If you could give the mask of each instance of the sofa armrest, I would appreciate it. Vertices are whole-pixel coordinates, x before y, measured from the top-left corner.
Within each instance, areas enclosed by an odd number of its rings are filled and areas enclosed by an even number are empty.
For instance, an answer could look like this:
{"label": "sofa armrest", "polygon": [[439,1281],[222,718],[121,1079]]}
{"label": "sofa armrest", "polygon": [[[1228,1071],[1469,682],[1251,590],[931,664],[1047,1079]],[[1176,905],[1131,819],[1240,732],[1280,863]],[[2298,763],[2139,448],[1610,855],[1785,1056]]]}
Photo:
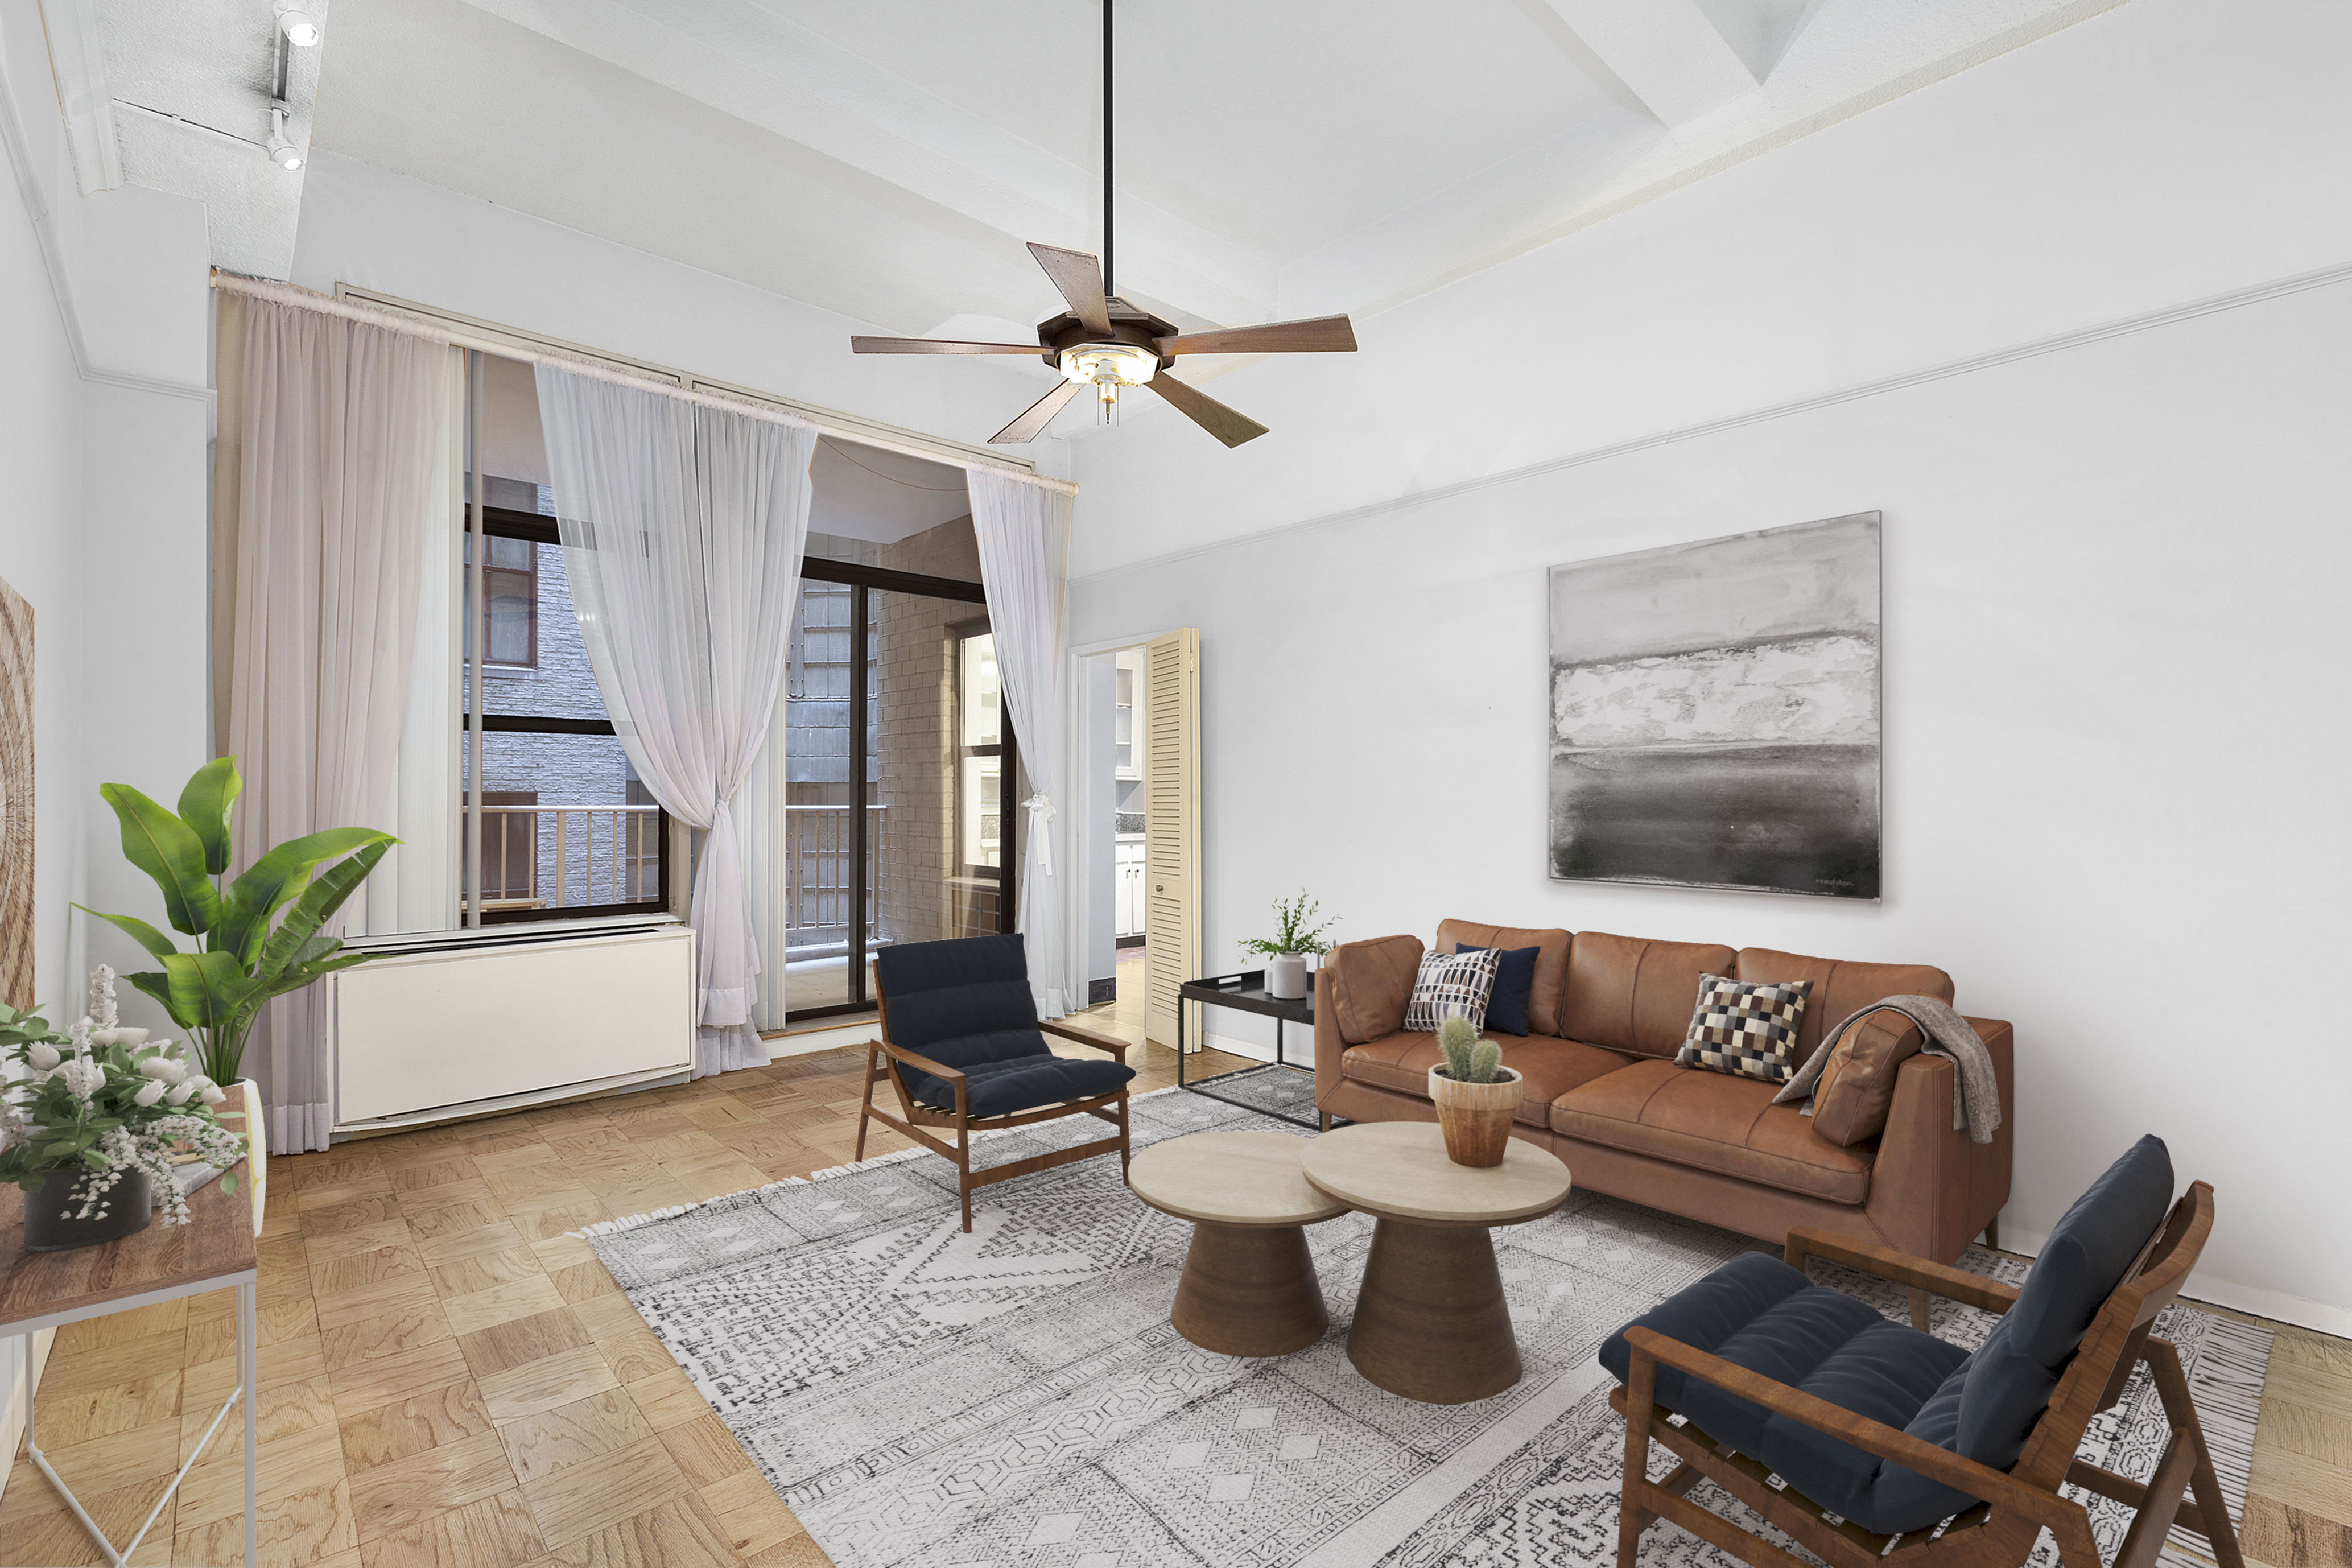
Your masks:
{"label": "sofa armrest", "polygon": [[1313,1037],[1314,1046],[1315,1101],[1320,1108],[1342,1084],[1341,1058],[1346,1047],[1339,1030],[1336,972],[1327,965],[1315,972],[1313,991],[1315,1016]]}
{"label": "sofa armrest", "polygon": [[1990,1143],[1975,1144],[1966,1130],[1952,1127],[1957,1066],[1946,1057],[1922,1053],[1902,1062],[1874,1168],[1865,1210],[1873,1225],[1895,1248],[1943,1264],[1954,1263],[1973,1239],[1995,1220],[2008,1195],[2014,1107],[2012,1036],[2009,1024],[1990,1020],[1970,1020],[1994,1060],[2003,1121]]}

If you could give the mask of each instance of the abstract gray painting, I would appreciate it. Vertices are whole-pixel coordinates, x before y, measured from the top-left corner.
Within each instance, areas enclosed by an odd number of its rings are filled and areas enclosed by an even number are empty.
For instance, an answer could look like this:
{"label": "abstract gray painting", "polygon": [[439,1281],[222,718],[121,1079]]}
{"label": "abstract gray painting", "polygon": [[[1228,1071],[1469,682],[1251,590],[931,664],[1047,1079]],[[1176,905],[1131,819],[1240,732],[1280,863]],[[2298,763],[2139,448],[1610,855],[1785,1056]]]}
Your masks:
{"label": "abstract gray painting", "polygon": [[1557,879],[1652,883],[1876,900],[1881,886],[1880,513],[1871,512],[1565,564],[1549,571],[1550,702],[1550,875]]}

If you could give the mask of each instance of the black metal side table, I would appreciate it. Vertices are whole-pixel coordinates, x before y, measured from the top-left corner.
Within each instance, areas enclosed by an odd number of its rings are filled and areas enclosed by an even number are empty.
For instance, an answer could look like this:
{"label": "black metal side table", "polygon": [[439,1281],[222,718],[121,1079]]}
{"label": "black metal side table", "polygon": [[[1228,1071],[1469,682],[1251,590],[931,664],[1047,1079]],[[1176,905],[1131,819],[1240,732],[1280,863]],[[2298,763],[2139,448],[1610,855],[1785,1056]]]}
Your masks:
{"label": "black metal side table", "polygon": [[1313,1066],[1289,1063],[1285,1055],[1285,1024],[1304,1024],[1311,1029],[1315,1017],[1312,990],[1307,998],[1295,1001],[1275,998],[1266,992],[1263,969],[1229,975],[1197,979],[1180,984],[1178,1016],[1178,1087],[1313,1131],[1325,1131],[1320,1116],[1309,1119],[1289,1115],[1215,1091],[1211,1086],[1266,1068],[1265,1063],[1192,1080],[1185,1077],[1187,1002],[1230,1007],[1273,1017],[1276,1021],[1276,1057],[1272,1068],[1313,1076]]}

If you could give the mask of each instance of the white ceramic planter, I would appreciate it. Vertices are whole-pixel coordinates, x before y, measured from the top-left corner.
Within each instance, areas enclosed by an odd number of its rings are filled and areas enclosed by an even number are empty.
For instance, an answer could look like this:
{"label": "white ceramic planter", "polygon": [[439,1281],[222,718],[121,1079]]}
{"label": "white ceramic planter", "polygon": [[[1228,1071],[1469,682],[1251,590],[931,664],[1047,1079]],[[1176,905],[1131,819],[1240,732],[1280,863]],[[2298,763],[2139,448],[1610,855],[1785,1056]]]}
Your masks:
{"label": "white ceramic planter", "polygon": [[1302,1000],[1308,994],[1307,958],[1301,953],[1280,953],[1270,957],[1265,967],[1266,987],[1269,995],[1278,1000]]}

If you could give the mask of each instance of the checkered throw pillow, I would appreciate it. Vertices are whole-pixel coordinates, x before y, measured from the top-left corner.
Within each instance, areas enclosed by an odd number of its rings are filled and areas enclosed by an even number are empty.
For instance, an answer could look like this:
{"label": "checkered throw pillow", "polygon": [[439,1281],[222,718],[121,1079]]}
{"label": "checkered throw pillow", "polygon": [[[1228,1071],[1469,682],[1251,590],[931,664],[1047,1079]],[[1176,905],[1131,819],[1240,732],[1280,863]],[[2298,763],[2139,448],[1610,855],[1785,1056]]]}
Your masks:
{"label": "checkered throw pillow", "polygon": [[1696,1006],[1685,1042],[1675,1055],[1676,1064],[1783,1084],[1793,1077],[1796,1066],[1794,1056],[1801,1016],[1810,994],[1811,982],[1770,984],[1746,983],[1706,973],[1701,977]]}
{"label": "checkered throw pillow", "polygon": [[1457,1015],[1466,1017],[1474,1030],[1481,1029],[1503,952],[1490,949],[1459,953],[1427,952],[1422,957],[1402,1027],[1408,1031],[1434,1032],[1445,1017]]}

